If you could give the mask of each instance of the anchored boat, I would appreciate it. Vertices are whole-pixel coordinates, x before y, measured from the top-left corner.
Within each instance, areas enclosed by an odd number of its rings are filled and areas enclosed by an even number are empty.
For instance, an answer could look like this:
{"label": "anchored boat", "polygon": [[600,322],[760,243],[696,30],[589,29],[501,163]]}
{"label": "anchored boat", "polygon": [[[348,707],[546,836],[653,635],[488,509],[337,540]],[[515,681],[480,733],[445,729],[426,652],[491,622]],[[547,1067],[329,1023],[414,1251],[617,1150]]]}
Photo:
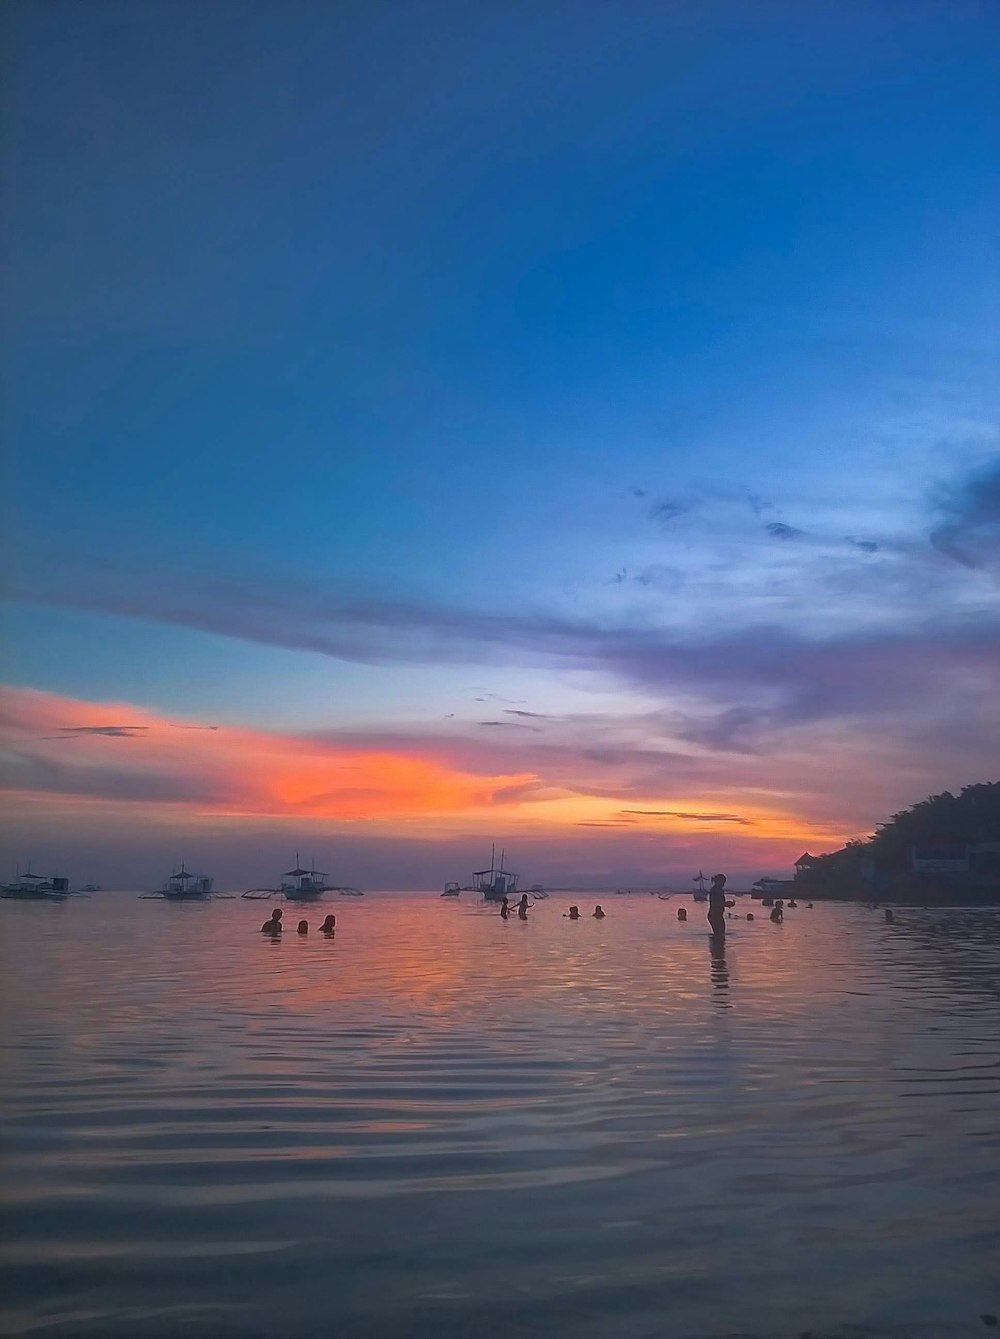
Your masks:
{"label": "anchored boat", "polygon": [[328,874],[317,870],[314,862],[310,869],[302,868],[297,851],[295,869],[283,873],[279,887],[257,888],[249,889],[242,894],[244,899],[261,900],[280,896],[291,902],[312,902],[318,900],[327,892],[359,897],[364,895],[360,890],[350,887],[333,885],[328,882]]}
{"label": "anchored boat", "polygon": [[30,861],[27,871],[23,874],[19,871],[13,881],[0,885],[0,897],[23,900],[62,900],[69,896],[69,882],[67,878],[41,876],[30,872]]}
{"label": "anchored boat", "polygon": [[204,900],[212,897],[213,877],[186,871],[184,861],[179,871],[172,873],[161,887],[155,894],[169,900]]}
{"label": "anchored boat", "polygon": [[510,897],[516,891],[519,875],[504,868],[505,851],[501,852],[500,861],[497,865],[494,844],[491,853],[491,864],[489,868],[473,873],[472,890],[480,893],[487,902],[500,902],[504,896]]}

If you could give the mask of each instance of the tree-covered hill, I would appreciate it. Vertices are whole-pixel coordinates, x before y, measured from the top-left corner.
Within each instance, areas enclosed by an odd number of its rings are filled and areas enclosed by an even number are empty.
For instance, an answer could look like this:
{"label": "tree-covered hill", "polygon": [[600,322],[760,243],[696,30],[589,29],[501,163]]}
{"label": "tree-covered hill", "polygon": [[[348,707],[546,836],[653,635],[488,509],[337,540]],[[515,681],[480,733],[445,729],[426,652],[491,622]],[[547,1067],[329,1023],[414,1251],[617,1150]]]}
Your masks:
{"label": "tree-covered hill", "polygon": [[895,892],[948,895],[967,893],[993,900],[1000,897],[1000,782],[984,782],[965,786],[957,796],[947,791],[926,798],[882,823],[869,838],[853,841],[836,852],[812,857],[797,867],[796,881],[815,894],[869,896],[874,889],[885,895]]}

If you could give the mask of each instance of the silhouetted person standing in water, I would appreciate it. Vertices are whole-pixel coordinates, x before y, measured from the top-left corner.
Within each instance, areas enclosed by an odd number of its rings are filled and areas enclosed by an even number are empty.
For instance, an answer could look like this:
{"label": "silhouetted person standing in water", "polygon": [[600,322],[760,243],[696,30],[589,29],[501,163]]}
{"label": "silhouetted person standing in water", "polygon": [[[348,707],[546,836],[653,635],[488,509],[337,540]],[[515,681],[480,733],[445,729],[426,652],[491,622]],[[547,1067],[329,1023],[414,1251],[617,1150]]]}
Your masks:
{"label": "silhouetted person standing in water", "polygon": [[282,912],[282,908],[277,908],[272,911],[270,919],[263,924],[261,928],[261,933],[274,934],[279,934],[282,930],[282,926],[281,922]]}
{"label": "silhouetted person standing in water", "polygon": [[726,897],[725,892],[726,874],[716,874],[712,879],[709,894],[709,903],[708,920],[714,935],[719,936],[724,936],[725,932]]}
{"label": "silhouetted person standing in water", "polygon": [[518,918],[525,922],[528,917],[528,895],[524,892],[518,904]]}
{"label": "silhouetted person standing in water", "polygon": [[593,913],[593,917],[597,919],[601,919],[605,918],[605,914],[600,904],[597,904]]}
{"label": "silhouetted person standing in water", "polygon": [[505,920],[509,918],[510,912],[509,904],[507,896],[505,895],[501,898],[500,914],[501,918]]}
{"label": "silhouetted person standing in water", "polygon": [[329,913],[320,927],[322,933],[329,936],[335,934],[336,919],[334,914]]}

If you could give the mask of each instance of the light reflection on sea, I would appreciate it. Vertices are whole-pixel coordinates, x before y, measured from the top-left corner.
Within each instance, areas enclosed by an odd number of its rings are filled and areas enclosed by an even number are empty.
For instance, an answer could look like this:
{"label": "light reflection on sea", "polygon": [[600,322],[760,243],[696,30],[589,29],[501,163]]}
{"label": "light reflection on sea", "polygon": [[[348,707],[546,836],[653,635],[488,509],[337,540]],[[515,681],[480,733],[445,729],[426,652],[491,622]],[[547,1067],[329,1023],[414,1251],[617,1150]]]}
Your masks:
{"label": "light reflection on sea", "polygon": [[893,927],[860,906],[799,907],[780,925],[732,920],[724,954],[712,949],[700,909],[644,897],[603,898],[608,920],[565,920],[568,897],[536,905],[527,926],[465,899],[388,895],[330,902],[339,919],[336,940],[294,934],[295,907],[280,943],[257,933],[267,908],[238,900],[178,906],[107,893],[58,905],[0,904],[4,964],[4,1188],[9,1228],[0,1258],[9,1332],[53,1336],[363,1336],[377,1339],[532,1336],[985,1334],[979,1315],[1000,1312],[1000,912],[904,909]]}

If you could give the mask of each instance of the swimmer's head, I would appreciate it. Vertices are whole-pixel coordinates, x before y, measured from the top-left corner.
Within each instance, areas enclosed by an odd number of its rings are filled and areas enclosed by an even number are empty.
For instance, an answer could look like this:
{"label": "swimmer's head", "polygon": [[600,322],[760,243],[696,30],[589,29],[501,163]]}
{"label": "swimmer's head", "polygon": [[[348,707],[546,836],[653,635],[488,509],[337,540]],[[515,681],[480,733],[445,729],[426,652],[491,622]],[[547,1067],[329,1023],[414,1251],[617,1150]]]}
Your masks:
{"label": "swimmer's head", "polygon": [[725,884],[727,876],[724,874],[717,874],[711,878],[713,885],[721,886]]}
{"label": "swimmer's head", "polygon": [[329,931],[335,929],[335,915],[331,913],[327,915],[321,927],[322,931]]}

